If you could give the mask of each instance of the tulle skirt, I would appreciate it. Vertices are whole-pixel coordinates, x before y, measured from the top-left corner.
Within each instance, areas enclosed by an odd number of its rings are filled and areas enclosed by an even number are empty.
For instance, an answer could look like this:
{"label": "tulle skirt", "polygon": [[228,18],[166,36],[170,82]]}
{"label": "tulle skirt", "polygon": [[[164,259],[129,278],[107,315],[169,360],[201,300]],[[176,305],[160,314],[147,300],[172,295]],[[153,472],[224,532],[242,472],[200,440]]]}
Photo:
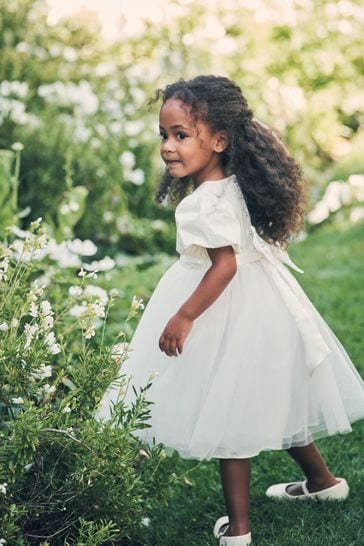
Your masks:
{"label": "tulle skirt", "polygon": [[[292,292],[308,314],[309,319],[328,349],[313,369],[305,338],[287,303],[261,260],[240,265],[236,274],[219,298],[196,320],[184,346],[183,353],[177,357],[169,357],[160,351],[158,344],[159,337],[167,322],[199,284],[208,266],[198,266],[177,260],[161,278],[144,312],[131,342],[129,357],[121,366],[120,373],[130,378],[130,383],[138,388],[146,385],[150,376],[154,377],[146,398],[152,402],[150,427],[137,434],[148,443],[161,442],[170,450],[176,449],[182,457],[208,460],[212,458],[243,458],[255,456],[262,450],[277,450],[306,445],[318,438],[351,431],[351,423],[364,417],[364,395],[362,379],[339,341],[311,303],[291,273],[285,273]],[[130,387],[125,394],[120,392],[119,383],[115,382],[107,390],[98,408],[96,419],[108,420],[113,403],[122,396],[129,405],[135,395]]]}

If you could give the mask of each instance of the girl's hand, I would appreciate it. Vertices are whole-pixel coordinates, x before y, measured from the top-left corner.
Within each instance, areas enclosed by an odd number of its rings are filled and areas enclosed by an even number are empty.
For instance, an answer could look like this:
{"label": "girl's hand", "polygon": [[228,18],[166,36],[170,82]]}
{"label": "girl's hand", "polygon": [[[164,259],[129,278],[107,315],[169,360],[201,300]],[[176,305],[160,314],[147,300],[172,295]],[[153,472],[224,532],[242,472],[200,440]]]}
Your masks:
{"label": "girl's hand", "polygon": [[185,340],[193,325],[193,321],[178,311],[168,322],[161,335],[159,341],[159,348],[169,356],[177,356],[182,353],[182,351]]}

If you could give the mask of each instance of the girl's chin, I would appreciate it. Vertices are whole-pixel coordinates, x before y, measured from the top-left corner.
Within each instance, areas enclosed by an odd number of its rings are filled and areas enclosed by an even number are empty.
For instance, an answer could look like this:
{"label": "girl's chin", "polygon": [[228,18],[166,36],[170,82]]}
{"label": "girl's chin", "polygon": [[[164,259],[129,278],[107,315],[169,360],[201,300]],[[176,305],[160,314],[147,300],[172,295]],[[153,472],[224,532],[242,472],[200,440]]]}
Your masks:
{"label": "girl's chin", "polygon": [[187,172],[186,174],[185,171],[180,165],[175,165],[177,166],[168,166],[167,169],[171,176],[175,177],[176,178],[181,178],[187,176]]}

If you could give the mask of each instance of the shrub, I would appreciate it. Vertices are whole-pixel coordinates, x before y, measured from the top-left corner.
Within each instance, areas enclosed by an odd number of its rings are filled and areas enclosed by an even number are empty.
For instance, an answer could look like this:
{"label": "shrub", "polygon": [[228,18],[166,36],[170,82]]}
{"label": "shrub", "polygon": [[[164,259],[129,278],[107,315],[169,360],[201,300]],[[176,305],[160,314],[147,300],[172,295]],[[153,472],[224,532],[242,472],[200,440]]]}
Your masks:
{"label": "shrub", "polygon": [[[118,376],[119,366],[127,356],[129,348],[122,330],[112,342],[107,342],[107,317],[117,297],[117,290],[103,291],[88,283],[97,273],[81,270],[76,278],[73,269],[57,269],[51,266],[47,253],[49,241],[40,220],[32,223],[28,231],[21,233],[23,239],[0,245],[0,440],[0,537],[8,544],[81,544],[94,545],[117,542],[126,544],[137,536],[139,527],[148,512],[149,499],[165,489],[165,474],[160,470],[164,452],[161,445],[145,448],[134,432],[148,426],[149,406],[147,395],[150,383],[138,391],[135,404],[127,408],[122,400],[115,405],[111,420],[103,424],[93,418],[97,404],[108,385]],[[131,319],[142,305],[140,300],[134,297],[127,321]],[[127,388],[125,378],[120,377],[120,387]]]}

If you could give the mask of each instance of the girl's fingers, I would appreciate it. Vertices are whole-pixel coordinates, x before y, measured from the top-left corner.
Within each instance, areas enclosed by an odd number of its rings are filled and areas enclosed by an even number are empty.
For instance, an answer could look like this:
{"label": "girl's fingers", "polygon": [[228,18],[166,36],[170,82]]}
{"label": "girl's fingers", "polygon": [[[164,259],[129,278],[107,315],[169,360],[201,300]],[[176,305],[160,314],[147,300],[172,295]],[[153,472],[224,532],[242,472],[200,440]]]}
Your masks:
{"label": "girl's fingers", "polygon": [[178,351],[179,355],[180,354],[182,353],[183,345],[183,341],[179,339],[177,342],[176,347]]}
{"label": "girl's fingers", "polygon": [[164,344],[165,342],[164,337],[162,334],[159,339],[159,347],[162,352],[164,352]]}
{"label": "girl's fingers", "polygon": [[169,356],[178,356],[179,353],[182,352],[182,347],[179,342],[178,339],[171,337],[173,338],[168,338],[164,335],[162,334],[159,340],[159,346],[160,350]]}
{"label": "girl's fingers", "polygon": [[177,349],[177,340],[175,339],[173,339],[170,344],[170,349],[173,357],[174,356],[178,356]]}
{"label": "girl's fingers", "polygon": [[175,352],[175,341],[174,339],[170,339],[168,344],[167,346],[167,350],[166,352],[168,356],[174,356]]}
{"label": "girl's fingers", "polygon": [[159,347],[161,351],[165,353],[169,356],[171,356],[170,351],[170,341],[166,336],[162,334],[159,340]]}

